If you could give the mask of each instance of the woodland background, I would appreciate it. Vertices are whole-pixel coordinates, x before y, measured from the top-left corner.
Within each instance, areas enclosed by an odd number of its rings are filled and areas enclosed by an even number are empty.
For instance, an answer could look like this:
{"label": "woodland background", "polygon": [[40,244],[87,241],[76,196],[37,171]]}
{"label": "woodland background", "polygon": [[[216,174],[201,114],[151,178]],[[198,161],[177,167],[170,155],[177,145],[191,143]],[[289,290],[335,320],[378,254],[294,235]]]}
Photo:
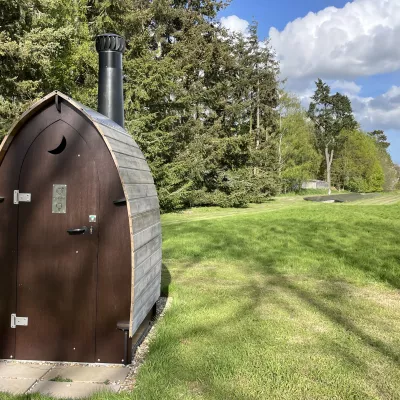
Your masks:
{"label": "woodland background", "polygon": [[387,151],[389,144],[383,131],[363,132],[354,118],[350,100],[340,93],[331,93],[329,86],[316,77],[316,89],[308,109],[304,109],[296,96],[286,92],[279,76],[279,64],[268,40],[260,41],[257,31],[257,21],[253,22],[247,35],[235,34],[221,28],[216,15],[229,2],[216,0],[69,0],[0,0],[0,138],[6,134],[13,121],[31,104],[53,90],[58,90],[95,109],[97,101],[98,56],[94,47],[95,35],[106,32],[115,32],[127,38],[127,50],[124,57],[125,125],[145,154],[150,165],[158,188],[161,206],[164,211],[180,209],[191,206],[212,205],[241,207],[251,202],[260,202],[277,193],[300,190],[302,181],[313,179],[327,179],[336,189],[363,192],[395,190],[399,186],[400,167],[394,165]]}

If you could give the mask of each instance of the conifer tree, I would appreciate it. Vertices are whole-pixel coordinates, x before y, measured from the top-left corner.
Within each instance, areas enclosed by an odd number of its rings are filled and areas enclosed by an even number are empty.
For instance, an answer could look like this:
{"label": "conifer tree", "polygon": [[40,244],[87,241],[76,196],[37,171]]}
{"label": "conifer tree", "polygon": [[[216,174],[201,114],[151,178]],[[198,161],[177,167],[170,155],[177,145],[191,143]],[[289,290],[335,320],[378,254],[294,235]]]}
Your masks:
{"label": "conifer tree", "polygon": [[68,2],[57,0],[36,0],[8,1],[0,0],[3,7],[0,13],[0,72],[3,78],[0,84],[0,136],[5,133],[13,120],[34,101],[53,90],[57,89],[91,107],[96,109],[97,89],[97,55],[94,48],[95,35],[106,32],[117,32],[126,38],[127,46],[124,61],[125,125],[143,150],[150,164],[159,192],[162,207],[166,210],[185,207],[190,205],[217,204],[227,206],[240,206],[268,195],[276,191],[276,112],[277,64],[268,45],[258,43],[256,23],[252,26],[250,36],[239,38],[223,29],[216,20],[217,12],[228,3],[218,0],[75,0]]}

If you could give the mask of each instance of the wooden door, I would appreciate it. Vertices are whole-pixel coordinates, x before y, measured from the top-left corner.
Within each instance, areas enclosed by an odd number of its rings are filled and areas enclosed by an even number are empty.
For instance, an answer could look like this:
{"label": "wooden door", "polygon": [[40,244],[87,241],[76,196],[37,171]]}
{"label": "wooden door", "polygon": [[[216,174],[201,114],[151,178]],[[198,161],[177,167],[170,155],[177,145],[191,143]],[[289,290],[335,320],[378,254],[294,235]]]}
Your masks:
{"label": "wooden door", "polygon": [[[96,287],[97,277],[99,186],[96,167],[87,144],[77,131],[63,121],[59,120],[45,129],[35,140],[25,156],[20,173],[19,188],[20,193],[31,193],[31,202],[20,202],[18,220],[17,313],[17,317],[28,317],[28,326],[16,326],[16,359],[95,362],[95,350]],[[67,231],[87,227],[85,233]]]}

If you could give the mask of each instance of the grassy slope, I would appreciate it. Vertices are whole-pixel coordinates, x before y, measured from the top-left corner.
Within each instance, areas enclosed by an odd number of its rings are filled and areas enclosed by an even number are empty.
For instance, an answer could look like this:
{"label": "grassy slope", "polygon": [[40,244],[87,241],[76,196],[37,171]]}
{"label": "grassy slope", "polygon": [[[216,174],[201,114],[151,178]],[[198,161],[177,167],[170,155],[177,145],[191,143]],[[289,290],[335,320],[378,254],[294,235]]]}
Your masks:
{"label": "grassy slope", "polygon": [[400,256],[400,195],[383,195],[377,199],[348,204],[319,204],[288,197],[242,210],[202,209],[163,216],[164,254],[164,286],[168,285],[174,303],[159,325],[146,362],[140,371],[135,392],[122,395],[97,395],[98,399],[310,399],[400,399]]}

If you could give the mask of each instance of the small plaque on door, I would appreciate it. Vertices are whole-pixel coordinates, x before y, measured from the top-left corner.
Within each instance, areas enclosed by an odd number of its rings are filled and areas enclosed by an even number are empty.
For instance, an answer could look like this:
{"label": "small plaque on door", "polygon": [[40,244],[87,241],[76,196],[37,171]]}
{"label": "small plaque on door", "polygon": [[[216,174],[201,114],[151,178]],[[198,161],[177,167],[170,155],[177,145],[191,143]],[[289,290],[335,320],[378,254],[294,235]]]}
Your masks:
{"label": "small plaque on door", "polygon": [[66,212],[67,187],[67,185],[63,184],[54,184],[53,187],[52,209],[52,213],[61,214],[65,214]]}

